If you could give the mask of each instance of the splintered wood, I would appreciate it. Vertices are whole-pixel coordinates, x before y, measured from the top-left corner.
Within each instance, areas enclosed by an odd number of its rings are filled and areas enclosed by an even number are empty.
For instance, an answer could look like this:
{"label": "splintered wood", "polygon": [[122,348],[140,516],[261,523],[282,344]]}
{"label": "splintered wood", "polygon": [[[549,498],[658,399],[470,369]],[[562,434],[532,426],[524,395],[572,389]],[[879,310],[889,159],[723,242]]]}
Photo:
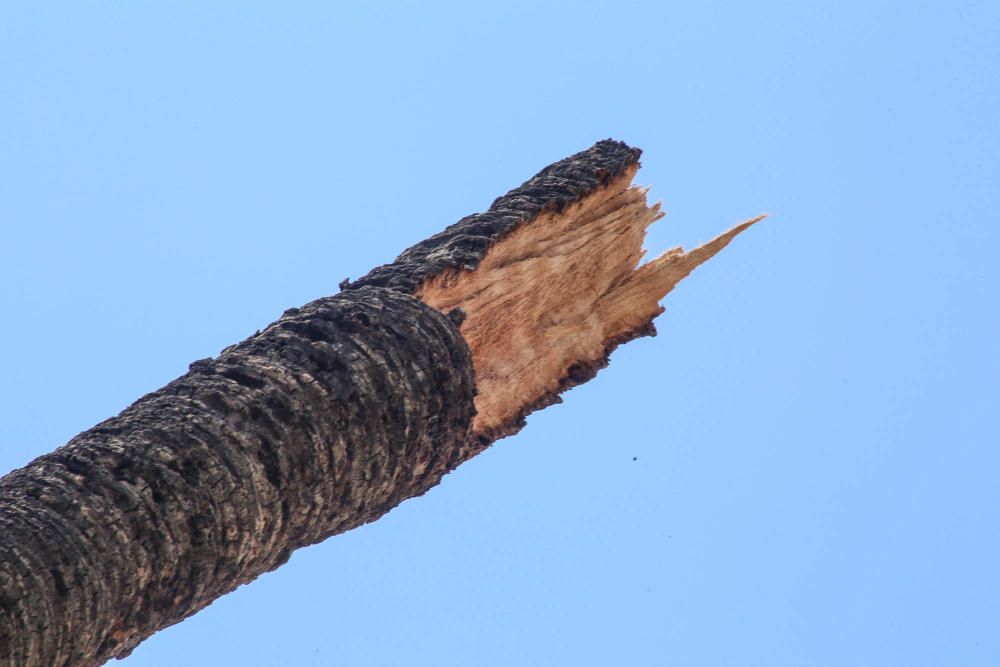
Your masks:
{"label": "splintered wood", "polygon": [[763,217],[753,218],[690,252],[675,248],[639,267],[646,228],[663,216],[659,204],[647,205],[646,190],[631,185],[636,166],[563,211],[542,213],[492,244],[476,270],[456,269],[439,274],[422,283],[416,296],[445,313],[459,306],[467,313],[460,330],[471,348],[477,379],[476,416],[472,429],[491,438],[509,433],[528,410],[550,401],[575,374],[601,365],[611,347],[646,330],[663,309],[658,303],[685,276],[728,244],[733,237]]}

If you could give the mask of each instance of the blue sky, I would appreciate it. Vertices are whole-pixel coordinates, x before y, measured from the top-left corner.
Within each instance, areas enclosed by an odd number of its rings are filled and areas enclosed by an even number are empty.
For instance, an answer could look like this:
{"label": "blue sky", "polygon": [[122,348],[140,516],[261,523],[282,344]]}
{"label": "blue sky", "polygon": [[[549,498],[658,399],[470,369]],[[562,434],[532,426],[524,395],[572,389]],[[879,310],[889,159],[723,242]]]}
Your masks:
{"label": "blue sky", "polygon": [[1000,376],[997,260],[1000,163],[1000,5],[988,2],[580,2],[568,3],[153,3],[7,3],[0,11],[0,364],[0,469],[21,466],[279,316],[284,309],[326,294],[522,182],[548,163],[612,136],[645,149],[639,177],[668,213],[647,238],[650,251],[695,244],[754,214],[771,214],[668,296],[659,335],[621,348],[601,375],[459,470],[425,496],[405,503],[379,522],[296,553],[288,564],[141,645],[123,665],[145,667],[185,664],[294,665],[996,665],[1000,659],[1000,501],[997,404]]}

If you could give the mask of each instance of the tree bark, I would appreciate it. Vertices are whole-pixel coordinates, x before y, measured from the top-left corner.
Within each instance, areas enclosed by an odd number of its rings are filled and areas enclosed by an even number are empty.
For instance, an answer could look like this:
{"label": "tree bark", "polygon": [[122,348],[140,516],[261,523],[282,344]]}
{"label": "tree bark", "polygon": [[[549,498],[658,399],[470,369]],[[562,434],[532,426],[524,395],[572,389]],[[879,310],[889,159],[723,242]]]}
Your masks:
{"label": "tree bark", "polygon": [[[288,311],[274,324],[213,358],[192,363],[189,372],[61,447],[0,479],[0,665],[96,665],[127,654],[146,637],[193,614],[226,593],[287,561],[292,551],[373,520],[438,483],[442,476],[495,441],[520,429],[528,412],[558,400],[558,393],[593,376],[617,344],[650,333],[660,297],[753,220],[689,254],[675,250],[637,269],[643,231],[660,214],[630,182],[641,151],[610,139],[551,166],[495,202],[487,212],[468,217],[330,296]],[[570,276],[563,289],[532,282]],[[587,265],[611,249],[622,257]],[[598,281],[578,294],[571,285],[594,280]]]}

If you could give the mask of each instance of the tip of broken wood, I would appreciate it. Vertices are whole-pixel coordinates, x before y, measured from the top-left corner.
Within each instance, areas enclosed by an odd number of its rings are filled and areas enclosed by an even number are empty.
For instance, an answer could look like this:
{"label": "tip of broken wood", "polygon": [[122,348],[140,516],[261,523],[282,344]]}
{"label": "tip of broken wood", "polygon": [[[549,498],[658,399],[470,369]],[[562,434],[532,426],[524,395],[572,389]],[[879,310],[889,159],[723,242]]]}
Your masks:
{"label": "tip of broken wood", "polygon": [[473,429],[487,443],[519,430],[527,413],[558,400],[558,393],[588,380],[607,363],[610,352],[621,343],[656,332],[651,322],[664,310],[658,303],[687,275],[727,246],[733,238],[767,216],[760,215],[745,221],[690,251],[677,247],[644,264],[642,247],[648,225],[664,216],[658,204],[648,204],[646,189],[630,184],[639,166],[631,163],[616,176],[573,203],[551,210],[546,209],[493,240],[476,268],[445,273],[426,280],[416,293],[421,299],[446,313],[459,306],[468,314],[460,329],[471,349],[477,379],[476,416]]}
{"label": "tip of broken wood", "polygon": [[[663,299],[675,286],[696,268],[719,253],[725,247],[739,234],[765,218],[768,214],[762,214],[741,223],[690,251],[686,251],[681,247],[672,248],[664,252],[654,259],[638,267],[623,281],[617,290],[621,298],[615,300],[628,303],[627,308],[638,313],[651,313],[653,305]],[[636,304],[641,301],[644,305],[639,308]],[[623,306],[615,306],[619,310],[623,310]]]}
{"label": "tip of broken wood", "polygon": [[713,242],[719,238],[726,237],[730,239],[757,223],[765,219],[769,216],[769,213],[762,213],[735,226],[715,239],[713,239]]}
{"label": "tip of broken wood", "polygon": [[715,255],[724,248],[738,235],[758,222],[766,218],[768,214],[762,214],[745,221],[737,225],[702,245],[686,253],[685,256],[690,267],[689,272]]}

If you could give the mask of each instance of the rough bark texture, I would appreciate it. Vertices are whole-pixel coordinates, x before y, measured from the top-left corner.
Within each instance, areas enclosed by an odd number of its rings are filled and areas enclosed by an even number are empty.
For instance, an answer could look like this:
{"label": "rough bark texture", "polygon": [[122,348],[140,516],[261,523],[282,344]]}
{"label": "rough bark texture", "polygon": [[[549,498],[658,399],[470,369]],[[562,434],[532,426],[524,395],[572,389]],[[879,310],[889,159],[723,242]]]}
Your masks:
{"label": "rough bark texture", "polygon": [[[754,220],[687,254],[677,248],[637,269],[645,227],[660,216],[658,207],[646,207],[645,193],[629,185],[641,151],[610,139],[549,167],[481,213],[466,218],[331,296],[289,311],[267,329],[212,358],[193,363],[189,372],[70,442],[0,480],[0,666],[96,665],[128,654],[143,638],[192,614],[224,594],[285,562],[293,550],[378,518],[405,499],[424,493],[448,472],[499,438],[520,429],[528,412],[558,400],[558,393],[593,377],[617,344],[652,332],[660,297]],[[480,403],[488,414],[475,417]]]}
{"label": "rough bark texture", "polygon": [[439,233],[407,249],[393,263],[378,267],[359,280],[341,286],[348,290],[370,285],[392,288],[413,295],[425,281],[454,268],[475,270],[491,246],[518,227],[548,211],[561,211],[607,184],[630,168],[637,165],[642,151],[619,141],[609,140],[598,141],[593,147],[550,165],[519,187],[496,199],[486,212],[467,216]]}
{"label": "rough bark texture", "polygon": [[414,298],[388,289],[369,287],[295,308],[267,329],[224,352],[218,359],[195,362],[188,373],[66,444],[5,477],[0,485],[0,663],[7,665],[91,665],[128,654],[139,641],[201,609],[216,598],[286,562],[292,550],[376,519],[405,499],[423,493],[470,454],[468,430],[473,414],[474,379],[468,349],[452,320]]}
{"label": "rough bark texture", "polygon": [[448,229],[404,251],[394,263],[377,268],[345,289],[368,285],[388,286],[413,294],[444,312],[459,307],[467,316],[461,331],[472,348],[478,391],[473,431],[482,448],[521,429],[529,413],[560,401],[559,394],[592,378],[609,363],[610,354],[617,346],[641,336],[656,335],[653,319],[664,311],[658,302],[695,268],[725,247],[733,237],[762,218],[751,219],[690,252],[676,247],[640,267],[646,227],[662,217],[658,204],[648,206],[645,190],[632,185],[641,151],[618,141],[606,140],[546,168],[525,184],[496,200],[487,212],[466,217]]}

